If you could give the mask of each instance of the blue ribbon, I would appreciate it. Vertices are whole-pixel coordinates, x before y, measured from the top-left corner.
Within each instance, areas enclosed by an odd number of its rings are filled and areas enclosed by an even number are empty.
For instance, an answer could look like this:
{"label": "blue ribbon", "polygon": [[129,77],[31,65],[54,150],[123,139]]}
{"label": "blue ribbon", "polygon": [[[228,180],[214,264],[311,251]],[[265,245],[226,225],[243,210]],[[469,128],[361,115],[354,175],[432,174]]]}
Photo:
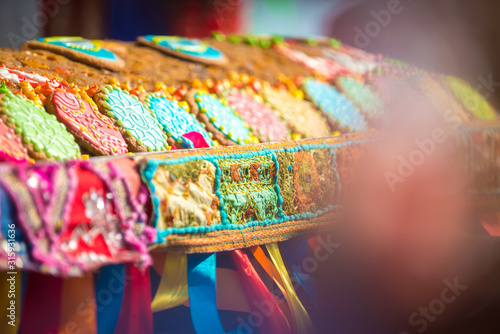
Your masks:
{"label": "blue ribbon", "polygon": [[193,325],[197,334],[221,334],[225,333],[218,313],[216,301],[216,253],[210,253],[208,254],[188,254],[188,262],[187,275],[190,310]]}
{"label": "blue ribbon", "polygon": [[99,334],[113,334],[118,320],[122,304],[123,295],[125,284],[125,264],[117,264],[115,265],[109,265],[101,268],[97,278],[96,289],[97,324]]}
{"label": "blue ribbon", "polygon": [[318,300],[316,286],[312,276],[304,272],[304,264],[307,259],[311,258],[315,260],[306,239],[304,238],[298,242],[295,238],[281,243],[280,247],[288,264],[292,271],[297,281],[310,298],[314,305],[314,306],[318,307]]}

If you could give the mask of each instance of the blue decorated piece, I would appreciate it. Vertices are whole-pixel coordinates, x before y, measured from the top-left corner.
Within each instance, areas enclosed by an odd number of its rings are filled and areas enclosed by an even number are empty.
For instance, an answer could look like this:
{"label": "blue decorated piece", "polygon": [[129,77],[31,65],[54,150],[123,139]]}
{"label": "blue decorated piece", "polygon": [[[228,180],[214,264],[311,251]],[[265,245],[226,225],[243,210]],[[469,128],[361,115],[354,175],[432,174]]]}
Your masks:
{"label": "blue decorated piece", "polygon": [[81,37],[66,37],[54,37],[40,38],[36,40],[39,42],[50,44],[64,47],[73,50],[78,51],[91,56],[110,61],[118,61],[117,57],[110,51],[101,47],[102,40],[88,40]]}
{"label": "blue decorated piece", "polygon": [[196,132],[202,135],[206,142],[211,146],[212,146],[211,138],[207,132],[195,118],[194,116],[181,107],[175,102],[162,97],[156,97],[152,95],[148,95],[146,98],[146,103],[149,108],[155,115],[169,137],[171,137],[186,148],[195,148],[194,144],[190,139],[183,136],[185,134],[191,132]]}
{"label": "blue decorated piece", "polygon": [[177,52],[207,60],[224,60],[225,58],[222,52],[197,39],[192,39],[175,36],[165,36],[147,35],[142,37],[148,41],[157,45]]}
{"label": "blue decorated piece", "polygon": [[329,84],[308,77],[304,82],[304,89],[309,96],[324,112],[341,126],[353,131],[359,132],[367,130],[367,124],[364,118],[356,106],[342,94]]}

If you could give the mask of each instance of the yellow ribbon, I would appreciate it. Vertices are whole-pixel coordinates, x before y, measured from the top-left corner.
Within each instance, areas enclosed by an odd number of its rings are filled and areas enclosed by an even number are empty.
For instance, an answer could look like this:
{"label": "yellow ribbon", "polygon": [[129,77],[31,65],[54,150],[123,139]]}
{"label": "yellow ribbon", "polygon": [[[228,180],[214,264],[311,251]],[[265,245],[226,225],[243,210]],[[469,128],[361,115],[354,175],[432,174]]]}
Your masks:
{"label": "yellow ribbon", "polygon": [[284,286],[283,280],[274,264],[268,259],[261,247],[254,247],[249,249],[255,258],[266,272],[274,281],[282,293],[287,302],[288,303],[284,306],[279,302],[283,300],[275,296],[277,302],[285,316],[288,326],[291,332],[293,331],[292,326],[295,326],[295,316],[291,308],[292,303],[287,291]]}
{"label": "yellow ribbon", "polygon": [[184,304],[188,299],[187,270],[187,255],[173,252],[169,252],[166,257],[161,280],[151,306],[153,312],[158,312]]}
{"label": "yellow ribbon", "polygon": [[289,302],[290,307],[295,319],[296,329],[297,333],[301,334],[304,333],[309,333],[313,332],[313,328],[311,320],[307,312],[301,303],[294,289],[286,268],[281,256],[277,243],[266,244],[266,247],[273,263],[276,268],[283,283],[283,287],[288,295],[287,301]]}
{"label": "yellow ribbon", "polygon": [[[15,317],[14,326],[13,326],[8,323],[12,320],[8,317],[4,317],[0,322],[0,333],[11,334],[16,334],[20,326],[21,314],[21,306],[20,302],[22,282],[22,276],[21,272],[18,272],[14,275],[10,275],[6,272],[0,272],[0,306],[2,313],[7,312],[7,316],[11,312],[7,309],[11,306],[11,301],[15,301],[15,314],[13,318]],[[15,286],[15,292],[12,292],[11,283],[7,280],[12,276],[16,279],[11,281],[15,283],[12,286],[13,289]]]}

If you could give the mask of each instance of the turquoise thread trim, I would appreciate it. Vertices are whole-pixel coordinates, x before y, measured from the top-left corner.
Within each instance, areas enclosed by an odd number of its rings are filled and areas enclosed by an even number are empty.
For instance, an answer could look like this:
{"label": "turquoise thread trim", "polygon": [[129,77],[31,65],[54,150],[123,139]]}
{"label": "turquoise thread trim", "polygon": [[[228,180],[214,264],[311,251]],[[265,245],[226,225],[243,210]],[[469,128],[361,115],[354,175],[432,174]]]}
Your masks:
{"label": "turquoise thread trim", "polygon": [[[219,199],[219,208],[221,215],[221,224],[209,226],[191,226],[179,228],[174,227],[159,231],[157,229],[157,238],[154,244],[164,244],[167,236],[174,234],[193,234],[206,233],[223,230],[227,231],[236,230],[240,230],[262,226],[278,225],[286,222],[316,218],[327,213],[342,208],[337,204],[331,204],[326,207],[315,212],[309,212],[288,216],[284,215],[282,208],[283,199],[281,195],[281,190],[277,183],[279,176],[279,164],[277,158],[277,152],[294,152],[321,149],[327,149],[331,152],[342,148],[366,143],[372,141],[369,139],[358,139],[336,144],[305,144],[290,148],[272,149],[264,148],[259,151],[225,155],[212,155],[206,152],[196,155],[177,158],[168,156],[166,160],[153,159],[149,160],[141,170],[142,179],[147,185],[150,191],[154,206],[154,225],[156,228],[159,216],[158,209],[160,200],[155,194],[155,187],[151,180],[159,165],[169,165],[180,164],[195,160],[205,160],[211,162],[216,168],[214,186],[216,195]],[[219,160],[251,158],[257,156],[269,156],[275,162],[276,170],[276,176],[274,181],[278,196],[279,206],[278,205],[279,214],[277,219],[267,219],[263,221],[252,221],[245,224],[233,224],[228,221],[226,212],[224,210],[224,203],[220,194],[220,182],[221,170],[219,164]],[[338,178],[336,169],[334,170]],[[340,190],[340,180],[339,183],[339,192]]]}

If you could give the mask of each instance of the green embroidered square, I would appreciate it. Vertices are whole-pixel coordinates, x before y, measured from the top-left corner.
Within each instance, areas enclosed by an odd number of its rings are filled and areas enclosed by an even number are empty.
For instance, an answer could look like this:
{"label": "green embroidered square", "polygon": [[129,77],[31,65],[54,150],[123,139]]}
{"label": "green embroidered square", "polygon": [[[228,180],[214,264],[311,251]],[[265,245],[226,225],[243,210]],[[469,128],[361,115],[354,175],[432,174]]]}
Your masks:
{"label": "green embroidered square", "polygon": [[227,215],[228,224],[241,224],[253,221],[262,221],[279,218],[278,199],[277,187],[275,182],[276,178],[276,166],[271,156],[259,155],[254,157],[229,159],[220,159],[219,164],[221,175],[220,185],[219,189],[224,211]]}

